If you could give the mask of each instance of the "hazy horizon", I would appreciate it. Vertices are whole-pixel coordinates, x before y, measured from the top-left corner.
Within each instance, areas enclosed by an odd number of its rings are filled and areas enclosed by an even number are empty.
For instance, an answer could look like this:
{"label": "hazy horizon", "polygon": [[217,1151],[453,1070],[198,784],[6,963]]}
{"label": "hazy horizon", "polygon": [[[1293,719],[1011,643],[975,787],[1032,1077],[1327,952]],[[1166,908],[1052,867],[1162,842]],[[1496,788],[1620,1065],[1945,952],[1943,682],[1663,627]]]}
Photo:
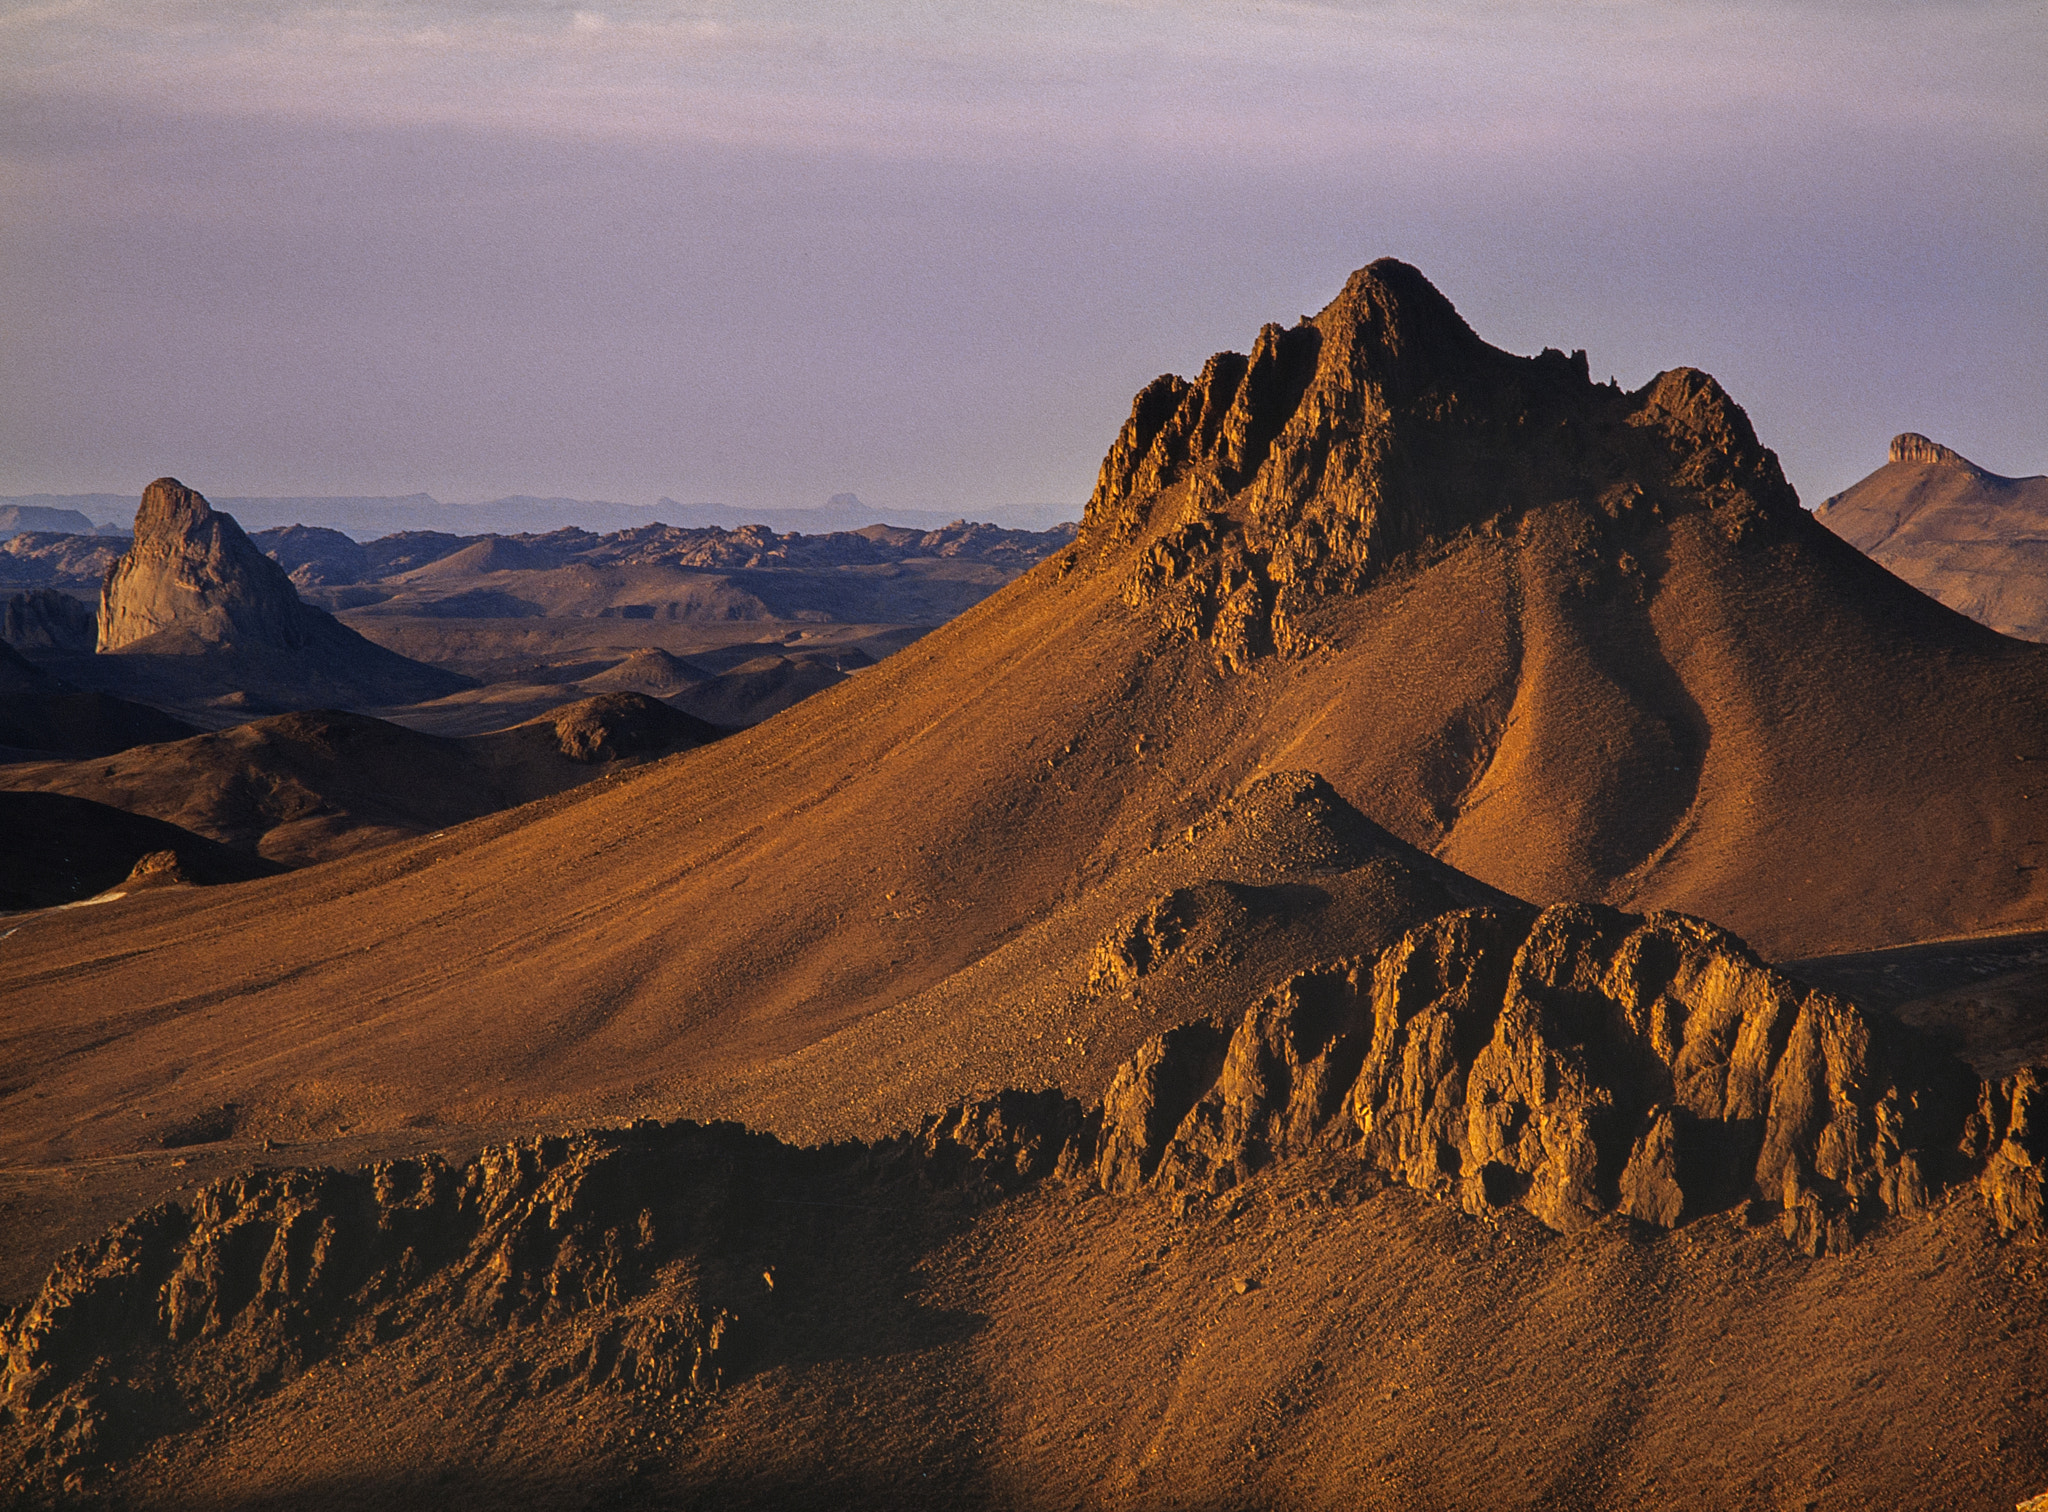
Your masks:
{"label": "hazy horizon", "polygon": [[1891,434],[1921,430],[2000,474],[2048,470],[2040,423],[2048,401],[2048,116],[2037,80],[2048,53],[2039,7],[1863,4],[1725,5],[1041,4],[1003,10],[857,3],[818,18],[800,7],[716,3],[475,7],[445,3],[292,9],[151,0],[20,5],[0,13],[0,494],[129,493],[167,472],[214,496],[558,496],[649,505],[661,497],[787,511],[852,491],[871,507],[985,516],[1085,495],[1138,386],[1326,304],[1352,269],[1385,254],[1419,265],[1485,338],[1512,350],[1586,347],[1596,376],[1634,386],[1680,363],[1711,370],[1746,408],[1810,506],[1881,465]]}

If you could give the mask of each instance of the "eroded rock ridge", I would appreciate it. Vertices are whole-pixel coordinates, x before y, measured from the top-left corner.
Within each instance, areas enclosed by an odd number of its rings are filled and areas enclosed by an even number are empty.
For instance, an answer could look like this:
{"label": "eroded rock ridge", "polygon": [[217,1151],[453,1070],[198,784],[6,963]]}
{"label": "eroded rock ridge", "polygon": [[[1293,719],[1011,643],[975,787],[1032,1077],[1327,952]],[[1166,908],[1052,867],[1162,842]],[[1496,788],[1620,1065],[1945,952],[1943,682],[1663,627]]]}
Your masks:
{"label": "eroded rock ridge", "polygon": [[1222,662],[1242,669],[1259,655],[1306,644],[1300,617],[1318,596],[1359,591],[1399,559],[1473,531],[1498,530],[1529,506],[1572,500],[1592,519],[1625,532],[1677,510],[1707,510],[1735,537],[1799,515],[1797,498],[1741,409],[1706,373],[1675,368],[1632,393],[1591,381],[1584,352],[1521,358],[1486,345],[1416,269],[1387,258],[1357,272],[1327,309],[1291,329],[1266,325],[1248,354],[1218,353],[1192,382],[1167,374],[1144,388],[1104,462],[1084,520],[1084,538],[1099,544],[1146,539],[1124,593],[1131,607],[1155,613],[1167,630],[1210,641]]}
{"label": "eroded rock ridge", "polygon": [[1843,1247],[1884,1215],[1920,1212],[1952,1187],[1976,1181],[2003,1231],[2040,1228],[2048,1144],[2038,1069],[1988,1084],[1842,999],[1806,988],[1763,964],[1732,934],[1680,914],[1633,916],[1584,905],[1558,905],[1528,923],[1485,909],[1457,911],[1417,928],[1375,959],[1342,960],[1299,973],[1260,998],[1228,1035],[1207,1025],[1183,1026],[1149,1042],[1120,1073],[1062,1165],[1113,1190],[1223,1191],[1276,1159],[1317,1146],[1347,1148],[1388,1176],[1479,1214],[1518,1205],[1552,1228],[1570,1232],[1617,1212],[1665,1228],[1738,1204],[1781,1223],[1787,1237],[1812,1254]]}
{"label": "eroded rock ridge", "polygon": [[0,1329],[0,1426],[15,1464],[34,1476],[116,1455],[274,1387],[324,1355],[434,1330],[517,1332],[517,1391],[626,1390],[679,1399],[710,1392],[773,1352],[780,1213],[815,1207],[881,1212],[997,1200],[1050,1178],[1116,1193],[1156,1192],[1181,1202],[1226,1191],[1273,1162],[1312,1151],[1352,1155],[1379,1174],[1483,1216],[1514,1206],[1565,1232],[1620,1214],[1663,1229],[1736,1205],[1814,1255],[1850,1246],[1867,1226],[1975,1188],[1999,1232],[2039,1234],[2048,1202],[2048,1075],[2034,1067],[1989,1084],[1841,999],[1806,988],[1761,963],[1734,936],[1690,917],[1558,905],[1529,920],[1474,908],[1439,916],[1379,954],[1301,970],[1260,997],[1233,1028],[1187,1022],[1149,1040],[1089,1110],[1059,1092],[1005,1092],[930,1115],[915,1132],[876,1143],[802,1150],[730,1125],[658,1124],[512,1143],[458,1166],[432,1156],[355,1171],[281,1170],[237,1176],[144,1214],[59,1261],[39,1295]]}

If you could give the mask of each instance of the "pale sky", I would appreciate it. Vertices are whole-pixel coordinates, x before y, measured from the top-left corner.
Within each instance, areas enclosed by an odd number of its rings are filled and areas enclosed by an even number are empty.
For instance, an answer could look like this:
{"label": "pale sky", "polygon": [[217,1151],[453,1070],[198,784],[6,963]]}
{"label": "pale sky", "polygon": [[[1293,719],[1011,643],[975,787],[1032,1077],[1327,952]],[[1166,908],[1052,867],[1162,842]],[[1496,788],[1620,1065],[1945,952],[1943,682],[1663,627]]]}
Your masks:
{"label": "pale sky", "polygon": [[938,508],[998,519],[1007,508],[1083,499],[1138,386],[1326,304],[1350,270],[1384,254],[1417,263],[1487,339],[1513,350],[1587,347],[1595,374],[1633,386],[1680,363],[1707,368],[1744,404],[1810,505],[1878,466],[1893,432],[1918,429],[2007,474],[2048,469],[2048,4],[1834,3],[1209,3],[469,4],[0,3],[0,492],[130,492],[167,471],[213,495],[517,493],[795,507],[850,489],[875,508]]}

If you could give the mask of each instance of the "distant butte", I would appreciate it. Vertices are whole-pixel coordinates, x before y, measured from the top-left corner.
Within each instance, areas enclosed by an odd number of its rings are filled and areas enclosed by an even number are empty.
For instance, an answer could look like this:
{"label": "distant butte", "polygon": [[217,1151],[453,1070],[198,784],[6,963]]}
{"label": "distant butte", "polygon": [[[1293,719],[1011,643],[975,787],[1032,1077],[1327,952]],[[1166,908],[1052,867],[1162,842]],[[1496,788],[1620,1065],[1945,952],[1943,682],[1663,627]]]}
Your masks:
{"label": "distant butte", "polygon": [[1815,517],[1898,576],[1949,607],[2003,633],[2034,641],[2048,641],[2048,476],[2009,478],[1991,472],[1950,448],[1910,431],[1892,439],[1887,465],[1820,505]]}

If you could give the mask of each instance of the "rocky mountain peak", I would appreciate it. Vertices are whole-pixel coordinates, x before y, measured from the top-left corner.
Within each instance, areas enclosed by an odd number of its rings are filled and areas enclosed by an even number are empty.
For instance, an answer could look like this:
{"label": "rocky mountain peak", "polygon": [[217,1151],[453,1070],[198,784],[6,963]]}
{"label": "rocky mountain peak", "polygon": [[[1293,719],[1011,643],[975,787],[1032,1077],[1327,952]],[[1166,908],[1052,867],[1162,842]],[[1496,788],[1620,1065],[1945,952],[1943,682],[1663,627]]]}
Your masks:
{"label": "rocky mountain peak", "polygon": [[1123,543],[1144,543],[1124,596],[1134,609],[1157,605],[1167,628],[1209,640],[1231,667],[1299,642],[1298,617],[1318,596],[1359,591],[1394,561],[1476,530],[1498,530],[1530,508],[1571,500],[1609,521],[1703,508],[1732,535],[1799,515],[1796,497],[1738,405],[1707,374],[1676,368],[1633,393],[1592,381],[1584,351],[1522,357],[1488,346],[1419,271],[1389,258],[1357,271],[1325,310],[1293,327],[1264,326],[1248,354],[1217,353],[1193,382],[1168,374],[1144,388],[1105,460],[1084,520],[1084,538],[1105,554]]}
{"label": "rocky mountain peak", "polygon": [[1955,467],[1974,473],[1982,473],[1982,469],[1954,450],[1918,433],[1906,432],[1893,437],[1889,449],[1889,462],[1896,463]]}
{"label": "rocky mountain peak", "polygon": [[102,587],[97,648],[101,652],[119,651],[171,630],[192,648],[251,644],[281,649],[298,649],[306,639],[305,612],[285,571],[255,547],[232,516],[213,510],[204,496],[167,476],[148,485],[136,515],[134,541],[127,553],[112,565]]}

